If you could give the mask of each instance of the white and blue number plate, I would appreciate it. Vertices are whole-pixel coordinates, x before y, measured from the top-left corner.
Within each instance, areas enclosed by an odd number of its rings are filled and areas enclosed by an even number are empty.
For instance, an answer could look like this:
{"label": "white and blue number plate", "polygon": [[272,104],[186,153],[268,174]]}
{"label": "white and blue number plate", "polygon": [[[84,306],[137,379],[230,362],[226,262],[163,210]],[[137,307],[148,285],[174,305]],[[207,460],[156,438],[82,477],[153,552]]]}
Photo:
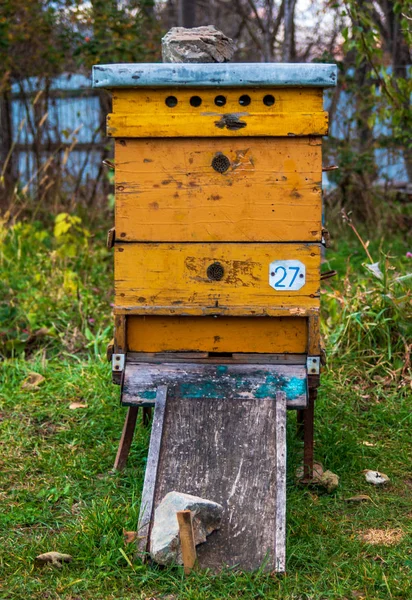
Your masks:
{"label": "white and blue number plate", "polygon": [[298,260],[280,260],[270,263],[269,268],[269,283],[276,291],[296,291],[300,289],[305,285],[306,277],[306,272],[305,265]]}

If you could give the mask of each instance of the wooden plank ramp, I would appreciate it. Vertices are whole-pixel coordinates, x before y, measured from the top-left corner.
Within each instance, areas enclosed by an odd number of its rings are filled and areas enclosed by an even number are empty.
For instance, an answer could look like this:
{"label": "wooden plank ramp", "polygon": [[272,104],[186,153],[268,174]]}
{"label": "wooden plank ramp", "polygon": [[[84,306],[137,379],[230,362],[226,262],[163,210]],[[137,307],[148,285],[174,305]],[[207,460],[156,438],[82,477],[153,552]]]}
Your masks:
{"label": "wooden plank ramp", "polygon": [[[194,386],[174,385],[168,387],[165,381],[157,389],[153,424],[138,527],[140,550],[150,553],[150,535],[155,509],[168,492],[175,491],[195,495],[221,503],[224,508],[221,529],[212,533],[206,543],[197,547],[199,567],[217,571],[225,567],[251,571],[261,568],[281,572],[285,570],[286,452],[286,393],[279,380],[277,388],[266,386],[267,394],[243,394],[239,385],[237,395],[233,377],[220,384],[220,395],[213,394],[205,395],[205,380],[198,379],[198,393]],[[260,365],[254,365],[263,386],[274,365],[265,365],[269,370],[268,374]],[[282,366],[284,370],[297,368]]]}

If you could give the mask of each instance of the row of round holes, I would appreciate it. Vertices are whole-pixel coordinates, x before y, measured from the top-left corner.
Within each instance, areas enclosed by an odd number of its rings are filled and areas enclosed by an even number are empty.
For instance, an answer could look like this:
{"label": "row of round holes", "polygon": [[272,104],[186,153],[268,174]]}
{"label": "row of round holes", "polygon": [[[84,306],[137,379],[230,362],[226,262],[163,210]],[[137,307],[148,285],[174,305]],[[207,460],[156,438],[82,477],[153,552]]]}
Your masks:
{"label": "row of round holes", "polygon": [[[274,95],[268,94],[263,97],[263,103],[267,106],[273,106],[275,102]],[[165,101],[166,105],[171,108],[175,107],[178,103],[178,99],[174,96],[168,96]],[[226,105],[226,97],[222,95],[217,95],[214,100],[214,104],[220,107]],[[249,95],[243,95],[239,97],[239,104],[242,106],[247,106],[251,103],[251,99]],[[199,107],[202,103],[202,99],[198,96],[192,96],[190,99],[190,105],[194,107]]]}

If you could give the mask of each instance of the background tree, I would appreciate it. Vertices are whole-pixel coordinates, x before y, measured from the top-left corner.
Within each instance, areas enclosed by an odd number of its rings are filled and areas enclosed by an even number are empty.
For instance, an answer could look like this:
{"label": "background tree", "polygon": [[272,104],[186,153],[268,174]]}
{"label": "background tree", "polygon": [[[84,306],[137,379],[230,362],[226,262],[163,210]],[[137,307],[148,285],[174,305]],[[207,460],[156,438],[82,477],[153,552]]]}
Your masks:
{"label": "background tree", "polygon": [[178,0],[178,25],[181,27],[192,28],[196,26],[196,0]]}
{"label": "background tree", "polygon": [[[382,181],[376,152],[390,152],[403,157],[410,182],[412,175],[412,158],[409,132],[411,124],[410,109],[410,90],[411,0],[366,0],[360,3],[355,0],[318,0],[315,4],[305,0],[118,0],[24,0],[3,0],[0,6],[0,123],[2,131],[0,153],[3,196],[12,196],[18,180],[11,119],[11,84],[17,86],[23,95],[27,93],[27,80],[33,87],[25,100],[27,107],[27,124],[32,134],[37,169],[40,174],[50,156],[45,145],[52,146],[51,126],[47,118],[51,95],[49,88],[53,78],[63,73],[81,73],[89,75],[93,63],[160,61],[160,37],[172,26],[198,26],[212,23],[236,41],[235,61],[337,62],[340,72],[338,89],[330,99],[331,135],[327,146],[331,161],[336,161],[341,169],[334,174],[340,203],[355,210],[368,222],[373,222],[375,208],[381,201],[375,193]],[[61,153],[57,152],[54,158],[54,173],[48,165],[49,177],[38,177],[37,189],[59,190]],[[104,117],[110,109],[109,96],[101,92],[101,131],[104,127]]]}
{"label": "background tree", "polygon": [[[339,84],[331,109],[334,135],[327,142],[330,152],[340,167],[334,178],[339,187],[341,203],[355,213],[356,217],[373,226],[383,201],[382,179],[377,158],[382,151],[390,152],[392,156],[404,161],[406,180],[412,181],[410,132],[412,123],[410,108],[410,64],[411,22],[407,17],[411,9],[411,2],[393,2],[389,0],[371,0],[359,3],[354,0],[347,0],[342,6],[342,13],[347,25],[342,29],[343,41],[341,52],[331,58],[337,60],[340,69]],[[339,115],[335,112],[339,104],[345,108]]]}
{"label": "background tree", "polygon": [[[7,208],[16,196],[16,191],[21,185],[19,177],[19,157],[15,142],[18,127],[23,127],[27,131],[30,144],[28,160],[33,161],[34,178],[30,177],[30,190],[34,190],[37,205],[46,202],[55,204],[62,199],[64,168],[67,161],[67,137],[70,132],[56,131],[49,118],[51,103],[56,101],[56,91],[49,89],[53,79],[65,73],[81,73],[89,75],[92,65],[99,62],[115,62],[153,60],[160,57],[160,28],[154,14],[154,2],[150,0],[132,0],[121,4],[114,0],[106,2],[95,0],[90,4],[79,0],[4,0],[0,5],[0,127],[0,207]],[[24,103],[25,113],[23,121],[17,124],[13,116],[11,88],[20,103]],[[105,116],[110,108],[109,95],[102,92],[99,96],[101,107],[101,132],[104,128]],[[79,191],[80,177],[72,189],[73,194]],[[56,138],[61,140],[60,149]],[[97,179],[102,175],[102,167]]]}
{"label": "background tree", "polygon": [[[64,19],[58,19],[59,3],[47,3],[40,0],[4,0],[0,9],[0,123],[1,127],[0,146],[0,171],[1,175],[0,196],[6,202],[13,192],[17,177],[12,150],[13,141],[11,100],[10,95],[11,84],[15,82],[20,84],[29,77],[39,77],[42,83],[41,89],[47,90],[50,78],[59,73],[63,62],[67,62],[67,57],[71,56],[70,32]],[[47,110],[46,93],[37,98],[36,107],[27,123],[31,130],[35,145],[39,146],[41,137],[39,124]]]}

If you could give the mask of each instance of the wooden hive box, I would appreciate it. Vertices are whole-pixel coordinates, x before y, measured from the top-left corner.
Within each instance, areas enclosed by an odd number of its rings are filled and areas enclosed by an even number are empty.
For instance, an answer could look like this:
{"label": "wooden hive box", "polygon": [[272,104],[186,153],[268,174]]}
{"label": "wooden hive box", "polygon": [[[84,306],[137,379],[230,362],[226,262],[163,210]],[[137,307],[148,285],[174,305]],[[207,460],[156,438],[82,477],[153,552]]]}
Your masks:
{"label": "wooden hive box", "polygon": [[115,138],[115,310],[116,320],[115,353],[203,352],[208,355],[242,353],[320,356],[318,325],[322,221],[321,183],[322,179],[321,137],[328,132],[328,115],[323,109],[323,88],[336,84],[336,67],[332,65],[236,64],[140,64],[94,66],[94,86],[112,89],[113,111],[108,117],[107,134]]}

